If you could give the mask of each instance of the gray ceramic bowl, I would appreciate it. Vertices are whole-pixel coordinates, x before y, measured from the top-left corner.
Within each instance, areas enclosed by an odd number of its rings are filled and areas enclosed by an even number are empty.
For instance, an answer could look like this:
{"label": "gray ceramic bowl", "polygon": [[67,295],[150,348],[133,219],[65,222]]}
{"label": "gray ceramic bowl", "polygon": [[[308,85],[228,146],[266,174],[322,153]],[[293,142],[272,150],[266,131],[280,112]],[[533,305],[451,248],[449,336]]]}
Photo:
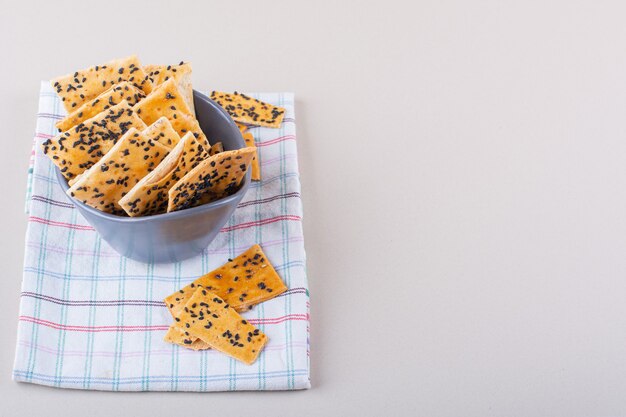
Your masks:
{"label": "gray ceramic bowl", "polygon": [[[162,263],[179,261],[201,253],[213,240],[228,220],[248,189],[251,180],[248,172],[240,189],[232,195],[211,203],[175,212],[136,218],[117,216],[102,212],[68,196],[69,199],[106,242],[122,255],[138,261]],[[198,121],[203,131],[212,142],[221,141],[225,150],[234,150],[246,146],[239,130],[230,117],[221,107],[204,95],[194,90],[194,104]],[[58,182],[65,193],[70,188],[58,168],[56,172]]]}

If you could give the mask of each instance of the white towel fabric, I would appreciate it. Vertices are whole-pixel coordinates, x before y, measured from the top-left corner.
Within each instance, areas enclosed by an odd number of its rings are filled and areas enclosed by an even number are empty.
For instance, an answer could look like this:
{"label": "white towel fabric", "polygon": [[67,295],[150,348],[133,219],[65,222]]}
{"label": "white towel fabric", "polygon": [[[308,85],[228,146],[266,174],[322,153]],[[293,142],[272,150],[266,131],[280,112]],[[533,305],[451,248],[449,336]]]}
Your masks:
{"label": "white towel fabric", "polygon": [[[257,98],[286,108],[286,117],[280,129],[251,128],[257,145],[263,180],[252,185],[235,213],[215,240],[202,255],[174,264],[145,264],[121,257],[101,239],[66,198],[53,174],[53,165],[41,151],[39,144],[56,133],[54,125],[65,113],[56,95],[47,82],[42,82],[37,128],[27,199],[28,224],[16,354],[13,376],[15,380],[67,388],[102,390],[149,391],[287,390],[309,388],[308,293],[305,266],[305,256],[301,220],[302,214],[295,131],[294,98],[292,93],[250,94]],[[289,289],[286,293],[254,308],[242,315],[268,335],[269,342],[257,361],[249,367],[214,350],[196,352],[166,343],[162,339],[172,320],[162,298],[244,251],[255,243],[259,243]]]}

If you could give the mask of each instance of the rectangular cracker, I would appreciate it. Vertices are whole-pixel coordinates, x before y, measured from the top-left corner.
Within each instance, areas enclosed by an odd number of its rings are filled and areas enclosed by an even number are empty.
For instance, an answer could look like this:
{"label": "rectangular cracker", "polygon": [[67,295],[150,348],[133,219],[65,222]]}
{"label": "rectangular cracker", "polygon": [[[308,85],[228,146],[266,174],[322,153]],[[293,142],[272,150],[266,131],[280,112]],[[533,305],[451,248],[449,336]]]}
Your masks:
{"label": "rectangular cracker", "polygon": [[152,123],[161,117],[166,117],[170,122],[175,131],[182,137],[188,132],[193,132],[198,139],[206,142],[205,147],[210,147],[209,142],[200,127],[197,121],[185,101],[181,92],[180,92],[174,79],[170,78],[158,87],[149,95],[144,99],[135,105],[134,109],[144,122],[148,124]]}
{"label": "rectangular cracker", "polygon": [[255,147],[255,153],[253,159],[251,163],[251,179],[254,181],[260,181],[261,179],[260,165],[258,159],[258,150],[255,146],[254,137],[251,132],[246,132],[242,134],[247,147]]}
{"label": "rectangular cracker", "polygon": [[285,292],[287,288],[264,253],[260,245],[255,244],[243,253],[216,269],[202,276],[178,291],[168,296],[164,300],[173,317],[177,317],[195,290],[200,286],[214,292],[223,299],[237,311],[244,311],[255,305],[273,298]]}
{"label": "rectangular cracker", "polygon": [[238,190],[257,148],[246,147],[238,150],[221,152],[204,160],[182,178],[168,191],[168,212],[175,211],[207,203],[231,194]]}
{"label": "rectangular cracker", "polygon": [[61,171],[66,179],[70,180],[79,175],[96,163],[108,150],[112,148],[119,138],[132,127],[142,130],[147,127],[124,99],[122,102],[75,126],[69,130],[43,142],[41,146],[44,152]]}
{"label": "rectangular cracker", "polygon": [[232,93],[228,93],[217,91],[213,91],[210,98],[227,111],[236,122],[244,123],[256,126],[261,126],[275,128],[280,127],[285,113],[285,109],[280,107],[269,104],[237,92]]}
{"label": "rectangular cracker", "polygon": [[201,129],[199,124],[197,120],[193,117],[185,114],[178,114],[176,118],[168,118],[164,116],[157,120],[157,121],[163,118],[167,119],[175,133],[176,132],[180,138],[189,132],[193,133],[196,138],[204,147],[209,148],[210,146],[208,140]]}
{"label": "rectangular cracker", "polygon": [[150,139],[163,145],[171,149],[175,147],[180,140],[180,137],[166,117],[161,117],[141,132]]}
{"label": "rectangular cracker", "polygon": [[185,114],[193,117],[194,116],[183,98],[182,93],[180,92],[174,79],[170,79],[159,86],[143,100],[135,105],[134,109],[146,124],[150,124],[163,116],[167,117],[170,121],[177,118],[180,114]]}
{"label": "rectangular cracker", "polygon": [[184,330],[175,323],[168,328],[163,340],[167,342],[185,347],[196,351],[210,349],[210,345],[202,340],[197,338],[190,335],[186,335]]}
{"label": "rectangular cracker", "polygon": [[168,118],[174,129],[180,136],[184,136],[188,132],[192,132],[196,138],[206,147],[209,148],[210,146],[209,142],[207,138],[203,132],[197,120],[193,117],[186,114],[181,114],[174,118]]}
{"label": "rectangular cracker", "polygon": [[[215,294],[203,288],[199,287],[193,294],[179,316],[178,326],[184,331],[186,336],[192,336],[202,340],[212,348],[226,354],[231,357],[249,365],[254,363],[267,341],[267,336],[244,319],[231,307],[223,300]],[[184,341],[185,344],[192,344],[193,340],[189,338]]]}
{"label": "rectangular cracker", "polygon": [[177,86],[190,110],[195,114],[193,98],[193,91],[191,79],[192,68],[190,63],[185,63],[181,61],[179,65],[147,65],[143,67],[154,87],[159,86],[172,77],[176,80]]}
{"label": "rectangular cracker", "polygon": [[244,124],[237,122],[235,122],[236,125],[239,129],[242,134],[248,130],[248,126]]}
{"label": "rectangular cracker", "polygon": [[145,93],[134,86],[129,82],[125,81],[111,87],[93,99],[83,104],[62,120],[56,123],[56,127],[62,132],[68,130],[72,127],[80,123],[125,100],[132,106],[145,97]]}
{"label": "rectangular cracker", "polygon": [[216,154],[224,151],[224,150],[222,142],[218,142],[216,143],[210,147],[209,152],[209,156],[212,156]]}
{"label": "rectangular cracker", "polygon": [[101,93],[114,85],[124,81],[128,81],[148,95],[152,90],[152,85],[149,80],[147,75],[143,70],[137,57],[133,55],[125,58],[113,60],[106,63],[79,70],[74,73],[52,79],[51,83],[56,92],[62,100],[63,105],[68,112],[72,112],[86,102],[96,97]]}
{"label": "rectangular cracker", "polygon": [[153,142],[135,128],[131,128],[100,160],[82,175],[67,191],[68,195],[104,212],[115,214],[126,214],[118,202],[131,188],[156,167],[170,150],[157,142]]}
{"label": "rectangular cracker", "polygon": [[175,183],[208,156],[208,151],[190,132],[185,135],[156,168],[142,179],[119,201],[119,205],[132,217],[152,215],[166,212],[168,204],[168,191]]}

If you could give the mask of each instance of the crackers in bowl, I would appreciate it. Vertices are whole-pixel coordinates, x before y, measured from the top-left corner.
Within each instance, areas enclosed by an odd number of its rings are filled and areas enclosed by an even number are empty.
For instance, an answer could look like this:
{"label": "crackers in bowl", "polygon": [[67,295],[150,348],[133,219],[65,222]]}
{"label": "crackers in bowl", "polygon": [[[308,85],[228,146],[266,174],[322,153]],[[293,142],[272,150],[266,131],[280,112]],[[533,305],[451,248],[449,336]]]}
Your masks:
{"label": "crackers in bowl", "polygon": [[134,217],[157,215],[186,209],[218,200],[238,190],[248,170],[252,170],[252,180],[261,180],[261,174],[253,133],[248,130],[253,127],[279,127],[284,117],[284,109],[255,99],[244,94],[213,91],[210,97],[231,116],[242,133],[246,147],[226,152],[218,138],[207,138],[196,118],[194,107],[191,63],[180,62],[176,65],[143,65],[135,55],[77,70],[50,81],[68,114],[56,124],[60,134],[43,142],[41,148],[57,167],[70,185],[69,195],[85,204],[110,214]]}

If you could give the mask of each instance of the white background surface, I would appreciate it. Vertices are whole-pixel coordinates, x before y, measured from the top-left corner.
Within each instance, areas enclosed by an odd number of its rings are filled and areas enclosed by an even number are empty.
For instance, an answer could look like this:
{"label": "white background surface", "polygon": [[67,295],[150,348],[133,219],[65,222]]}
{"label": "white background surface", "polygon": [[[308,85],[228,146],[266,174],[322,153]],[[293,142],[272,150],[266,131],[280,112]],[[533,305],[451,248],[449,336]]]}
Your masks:
{"label": "white background surface", "polygon": [[[306,416],[595,416],[626,415],[626,43],[625,6],[621,1],[547,1],[290,2],[286,1],[188,2],[41,2],[0,0],[0,104],[2,200],[0,207],[0,291],[3,300],[0,324],[0,416],[179,416],[192,401],[203,415]],[[297,99],[298,136],[311,294],[312,390],[292,393],[128,394],[69,391],[11,382],[10,376],[14,353],[26,217],[23,213],[27,163],[35,124],[39,80],[136,52],[144,63],[193,62],[195,88],[249,91],[295,91]]]}

